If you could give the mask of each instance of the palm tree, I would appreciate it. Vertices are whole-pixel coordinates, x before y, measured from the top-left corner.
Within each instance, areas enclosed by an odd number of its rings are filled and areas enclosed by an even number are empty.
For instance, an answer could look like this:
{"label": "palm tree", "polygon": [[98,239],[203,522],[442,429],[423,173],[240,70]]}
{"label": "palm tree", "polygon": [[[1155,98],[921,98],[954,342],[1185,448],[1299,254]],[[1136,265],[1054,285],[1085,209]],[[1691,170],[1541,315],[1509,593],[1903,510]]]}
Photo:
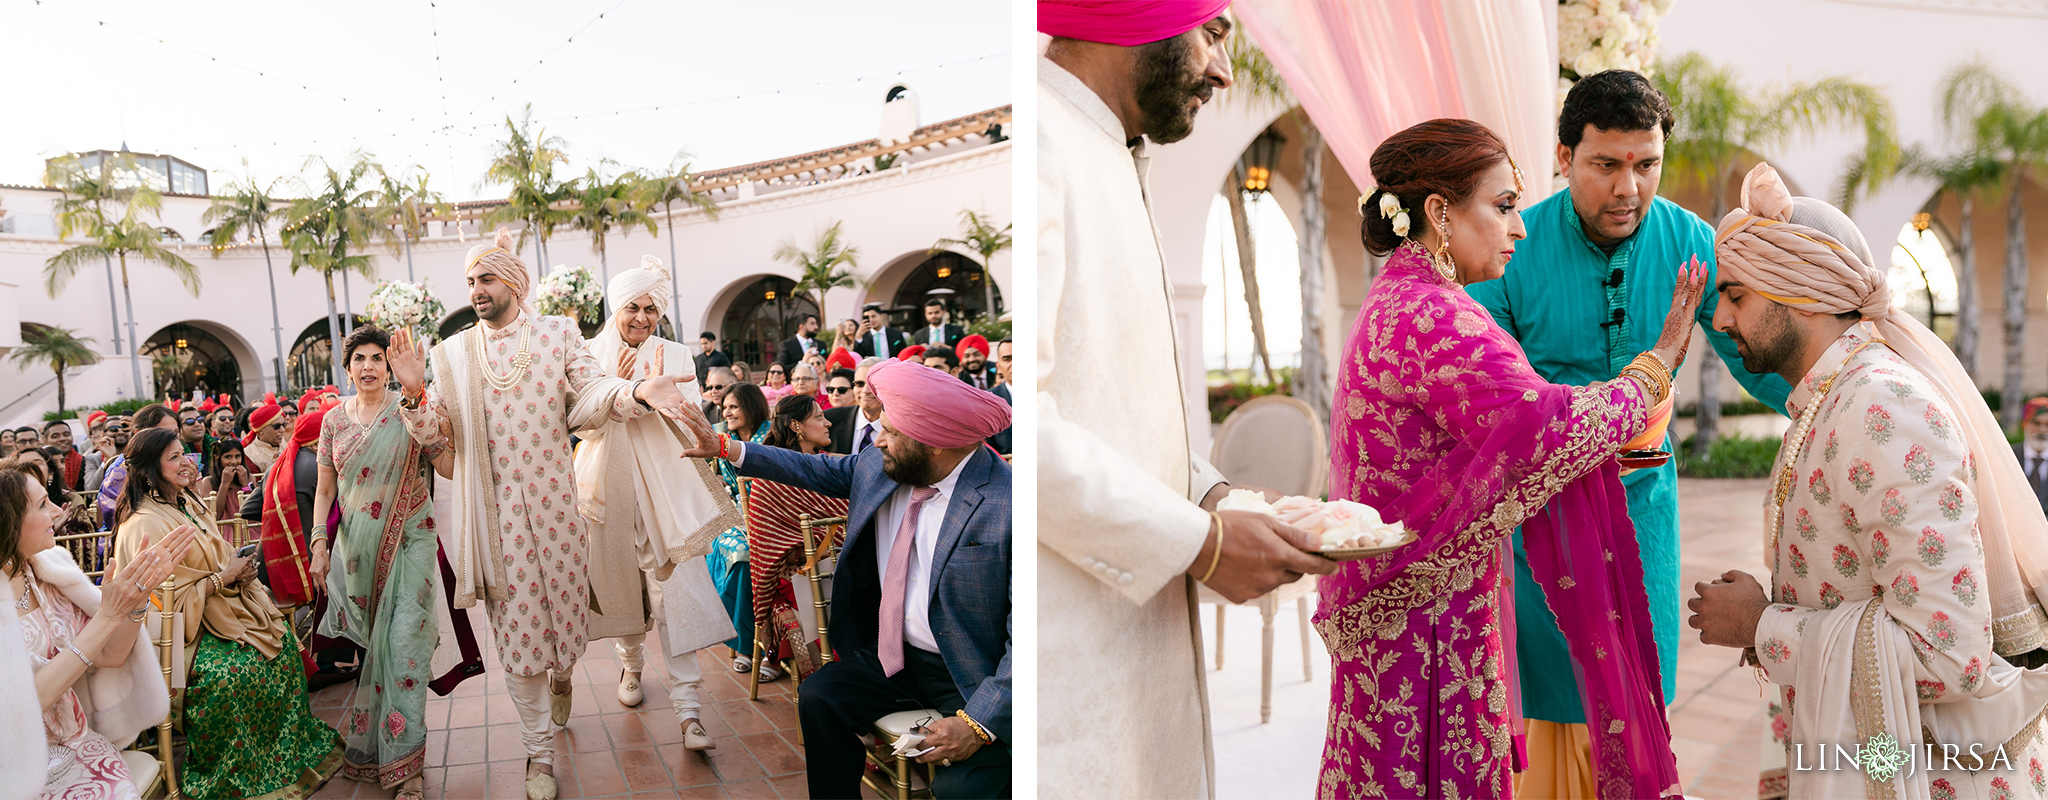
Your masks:
{"label": "palm tree", "polygon": [[553,206],[568,197],[570,187],[554,178],[554,165],[566,162],[566,142],[532,126],[530,103],[517,123],[506,118],[507,140],[498,142],[483,180],[477,188],[480,193],[485,185],[502,185],[511,187],[505,204],[486,214],[483,221],[486,227],[517,220],[527,226],[520,233],[519,246],[523,247],[529,233],[536,236],[535,251],[536,269],[546,269],[546,241],[556,225],[566,221],[569,213]]}
{"label": "palm tree", "polygon": [[857,268],[858,248],[841,242],[841,222],[835,221],[817,235],[810,249],[799,248],[793,240],[785,240],[772,255],[775,260],[798,266],[800,274],[792,291],[811,296],[821,317],[825,312],[824,295],[829,289],[857,286],[859,281],[853,276],[852,269]]}
{"label": "palm tree", "polygon": [[[374,165],[360,153],[354,153],[340,171],[320,157],[309,158],[305,167],[309,169],[317,162],[323,172],[318,185],[305,185],[308,196],[291,204],[290,213],[295,221],[284,229],[285,241],[294,256],[290,266],[294,274],[307,267],[323,275],[328,303],[329,350],[338,352],[342,327],[335,307],[335,274],[357,273],[372,281],[377,277],[374,262],[366,252],[379,226],[376,220],[376,190],[363,185]],[[341,385],[341,360],[330,357],[331,382]]]}
{"label": "palm tree", "polygon": [[162,231],[142,218],[143,213],[158,214],[161,209],[161,196],[145,185],[133,188],[120,219],[110,220],[101,217],[92,233],[96,242],[76,246],[59,253],[45,262],[44,279],[46,293],[54,299],[83,266],[96,259],[111,259],[119,262],[123,297],[126,302],[130,347],[129,352],[135,397],[143,397],[139,351],[140,347],[135,328],[133,300],[127,263],[131,257],[145,263],[155,263],[170,270],[193,297],[199,296],[201,284],[196,266],[161,245]]}
{"label": "palm tree", "polygon": [[[122,188],[119,173],[135,171],[133,156],[124,153],[113,159],[102,157],[96,167],[88,168],[73,154],[49,160],[45,174],[45,184],[58,189],[62,197],[53,205],[60,239],[79,233],[89,233],[105,223],[107,201],[124,202],[139,181],[128,181],[129,188]],[[112,259],[102,259],[107,281],[114,354],[119,355],[122,350],[118,302],[115,298]]]}
{"label": "palm tree", "polygon": [[2022,408],[2025,322],[2028,275],[2022,195],[2030,166],[2048,168],[2048,108],[2030,107],[2014,86],[1979,59],[1953,69],[1942,84],[1942,117],[1953,133],[1967,137],[1972,149],[1997,162],[2008,192],[2003,304],[2005,365],[2000,419],[2005,428],[2016,428]]}
{"label": "palm tree", "polygon": [[242,181],[228,184],[226,194],[215,196],[211,205],[202,216],[203,223],[214,225],[210,240],[215,247],[213,254],[217,259],[222,249],[246,233],[261,246],[265,259],[273,316],[273,333],[277,356],[275,361],[278,392],[284,392],[287,388],[284,367],[286,352],[282,343],[280,315],[273,264],[268,246],[267,232],[272,215],[281,211],[283,204],[274,198],[279,180],[259,188],[245,158],[243,163],[245,175]]}
{"label": "palm tree", "polygon": [[410,245],[425,235],[426,219],[430,214],[449,214],[451,209],[442,196],[428,187],[429,175],[424,168],[416,166],[406,169],[400,177],[395,177],[382,166],[373,166],[378,175],[376,203],[387,227],[379,228],[387,242],[395,241],[401,245],[406,259],[408,281],[416,280]]}
{"label": "palm tree", "polygon": [[[668,266],[673,276],[679,268],[673,225],[675,217],[675,203],[682,202],[686,208],[695,207],[711,219],[716,220],[720,209],[709,195],[691,188],[690,154],[679,150],[665,174],[649,174],[642,189],[644,202],[648,208],[658,205],[665,209],[665,221],[668,231],[671,256]],[[671,280],[672,301],[670,307],[675,309],[679,303],[679,282]],[[680,326],[670,321],[676,335],[681,336]]]}
{"label": "palm tree", "polygon": [[[1825,125],[1860,124],[1864,133],[1863,149],[1851,158],[1867,166],[1860,176],[1864,189],[1874,192],[1894,170],[1900,156],[1890,103],[1880,89],[1842,77],[1828,77],[1755,91],[1742,87],[1731,69],[1713,64],[1698,53],[1688,53],[1660,65],[1651,80],[1670,102],[1678,122],[1665,146],[1665,170],[1687,180],[1704,181],[1711,193],[1712,205],[1708,219],[1717,221],[1728,212],[1726,186],[1742,156],[1783,147],[1796,136],[1815,136]],[[1700,396],[1693,450],[1702,458],[1717,437],[1720,404],[1718,387],[1722,368],[1717,352],[1705,347],[1699,353]]]}
{"label": "palm tree", "polygon": [[[1299,363],[1290,394],[1308,403],[1323,421],[1330,418],[1327,364],[1322,352],[1323,251],[1326,220],[1321,202],[1323,136],[1307,114],[1294,110],[1289,112],[1303,135],[1301,194],[1311,200],[1303,203],[1303,227],[1298,241],[1302,328]],[[1296,101],[1276,67],[1247,36],[1235,36],[1226,44],[1236,85],[1226,101],[1254,106],[1269,103],[1295,109]],[[1268,383],[1276,383],[1266,340],[1256,281],[1255,241],[1238,188],[1240,182],[1234,174],[1224,190],[1230,205],[1256,353],[1265,365]]]}
{"label": "palm tree", "polygon": [[993,284],[991,267],[993,255],[1012,247],[1013,241],[1010,232],[1014,224],[1007,224],[999,230],[985,217],[972,210],[963,209],[961,213],[961,238],[939,238],[929,251],[934,254],[950,248],[959,248],[979,254],[984,287],[986,316],[991,321],[999,316]]}
{"label": "palm tree", "polygon": [[[569,223],[573,229],[587,231],[591,234],[591,248],[600,255],[601,267],[600,286],[608,286],[609,278],[607,236],[615,228],[629,235],[633,226],[644,226],[651,235],[658,235],[658,227],[646,210],[644,182],[637,173],[629,171],[615,179],[607,180],[592,167],[583,179],[570,183],[570,196],[578,202],[578,207],[569,210]],[[600,319],[609,317],[608,300],[601,300]]]}
{"label": "palm tree", "polygon": [[[1967,373],[1976,379],[1979,326],[1977,317],[1976,268],[1973,215],[1976,198],[2005,179],[2005,165],[1981,150],[1971,150],[1948,156],[1934,156],[1919,144],[1902,151],[1897,167],[1898,172],[1933,180],[1936,184],[1936,194],[1929,204],[1938,203],[1941,194],[1954,194],[1960,202],[1960,217],[1957,235],[1957,308],[1953,349]],[[1860,194],[1855,188],[1862,183],[1861,174],[1869,168],[1859,160],[1853,158],[1837,192],[1844,212],[1852,211]]]}
{"label": "palm tree", "polygon": [[93,338],[77,336],[77,330],[58,327],[38,327],[24,332],[22,345],[11,352],[10,357],[23,370],[34,364],[46,364],[56,374],[58,410],[60,416],[66,407],[65,371],[70,367],[98,363],[101,357],[90,348]]}

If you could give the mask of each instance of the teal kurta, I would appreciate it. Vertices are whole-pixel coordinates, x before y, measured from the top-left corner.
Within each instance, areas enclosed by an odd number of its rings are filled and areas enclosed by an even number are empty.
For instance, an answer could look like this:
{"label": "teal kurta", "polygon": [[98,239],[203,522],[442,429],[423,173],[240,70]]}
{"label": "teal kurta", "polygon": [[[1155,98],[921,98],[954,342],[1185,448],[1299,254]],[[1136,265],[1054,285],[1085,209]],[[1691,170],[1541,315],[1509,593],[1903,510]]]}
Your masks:
{"label": "teal kurta", "polygon": [[[1578,386],[1613,379],[1636,355],[1655,346],[1670,306],[1678,266],[1696,255],[1710,266],[1709,291],[1697,313],[1698,322],[1738,382],[1765,404],[1781,412],[1790,387],[1776,374],[1758,376],[1743,369],[1731,339],[1711,327],[1719,296],[1713,292],[1713,229],[1696,215],[1661,197],[1656,197],[1640,228],[1609,255],[1587,239],[1565,189],[1524,211],[1527,233],[1503,278],[1469,286],[1469,292],[1522,347],[1538,374],[1552,382]],[[1637,471],[1623,478],[1642,558],[1666,701],[1675,693],[1675,665],[1681,605],[1678,583],[1679,531],[1675,461],[1657,469]],[[1519,531],[1514,535],[1517,638],[1524,716],[1564,723],[1584,723],[1580,694],[1564,639],[1529,567]],[[1667,438],[1664,449],[1676,451],[1675,443]]]}

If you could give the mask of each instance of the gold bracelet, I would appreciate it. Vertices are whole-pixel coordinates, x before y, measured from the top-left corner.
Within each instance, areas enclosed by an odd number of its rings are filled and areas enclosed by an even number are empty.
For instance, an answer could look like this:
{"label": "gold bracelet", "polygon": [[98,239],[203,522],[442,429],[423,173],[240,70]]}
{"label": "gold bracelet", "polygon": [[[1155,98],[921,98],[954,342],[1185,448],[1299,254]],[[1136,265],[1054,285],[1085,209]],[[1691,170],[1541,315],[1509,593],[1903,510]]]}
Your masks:
{"label": "gold bracelet", "polygon": [[1652,403],[1659,403],[1663,401],[1669,390],[1669,383],[1658,380],[1656,376],[1636,365],[1632,365],[1623,370],[1622,375],[1634,378],[1649,396],[1647,400]]}
{"label": "gold bracelet", "polygon": [[993,743],[993,737],[977,722],[968,715],[964,709],[956,710],[955,716],[963,720],[969,725],[980,740],[985,744]]}
{"label": "gold bracelet", "polygon": [[1212,561],[1204,575],[1197,580],[1205,584],[1212,578],[1220,563],[1220,557],[1224,534],[1224,525],[1219,513],[1211,510],[1209,514],[1215,522],[1217,531],[1215,545],[1212,554]]}
{"label": "gold bracelet", "polygon": [[1638,359],[1645,357],[1653,358],[1658,365],[1662,367],[1666,373],[1674,373],[1675,369],[1659,355],[1653,350],[1645,351],[1638,356]]}

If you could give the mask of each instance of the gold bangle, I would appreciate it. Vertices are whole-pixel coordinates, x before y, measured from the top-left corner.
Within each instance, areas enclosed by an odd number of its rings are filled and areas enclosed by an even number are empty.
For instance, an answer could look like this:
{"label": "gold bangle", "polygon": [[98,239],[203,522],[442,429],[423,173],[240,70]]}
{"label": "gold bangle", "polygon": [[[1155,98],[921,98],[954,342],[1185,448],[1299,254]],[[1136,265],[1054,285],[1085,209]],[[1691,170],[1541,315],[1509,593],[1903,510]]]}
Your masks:
{"label": "gold bangle", "polygon": [[980,740],[985,744],[993,743],[993,737],[977,722],[968,715],[964,709],[956,710],[955,716],[963,720],[969,725]]}
{"label": "gold bangle", "polygon": [[1220,563],[1220,557],[1224,535],[1224,525],[1219,513],[1214,511],[1209,512],[1216,525],[1216,539],[1211,562],[1203,576],[1197,580],[1205,584],[1212,578]]}
{"label": "gold bangle", "polygon": [[1655,360],[1658,365],[1663,368],[1666,373],[1672,373],[1676,370],[1659,355],[1653,350],[1645,351],[1638,356],[1638,360],[1647,357]]}

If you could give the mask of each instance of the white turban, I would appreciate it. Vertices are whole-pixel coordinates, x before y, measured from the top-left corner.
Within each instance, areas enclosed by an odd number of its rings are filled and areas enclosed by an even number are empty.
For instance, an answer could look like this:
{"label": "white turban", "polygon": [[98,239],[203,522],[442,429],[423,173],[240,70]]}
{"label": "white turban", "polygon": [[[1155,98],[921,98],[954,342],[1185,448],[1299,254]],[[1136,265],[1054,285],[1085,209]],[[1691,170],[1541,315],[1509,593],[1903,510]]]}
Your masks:
{"label": "white turban", "polygon": [[671,276],[660,259],[651,255],[642,255],[640,267],[617,274],[609,282],[606,292],[612,307],[616,310],[644,296],[650,296],[661,314],[667,315],[670,299],[670,288]]}

